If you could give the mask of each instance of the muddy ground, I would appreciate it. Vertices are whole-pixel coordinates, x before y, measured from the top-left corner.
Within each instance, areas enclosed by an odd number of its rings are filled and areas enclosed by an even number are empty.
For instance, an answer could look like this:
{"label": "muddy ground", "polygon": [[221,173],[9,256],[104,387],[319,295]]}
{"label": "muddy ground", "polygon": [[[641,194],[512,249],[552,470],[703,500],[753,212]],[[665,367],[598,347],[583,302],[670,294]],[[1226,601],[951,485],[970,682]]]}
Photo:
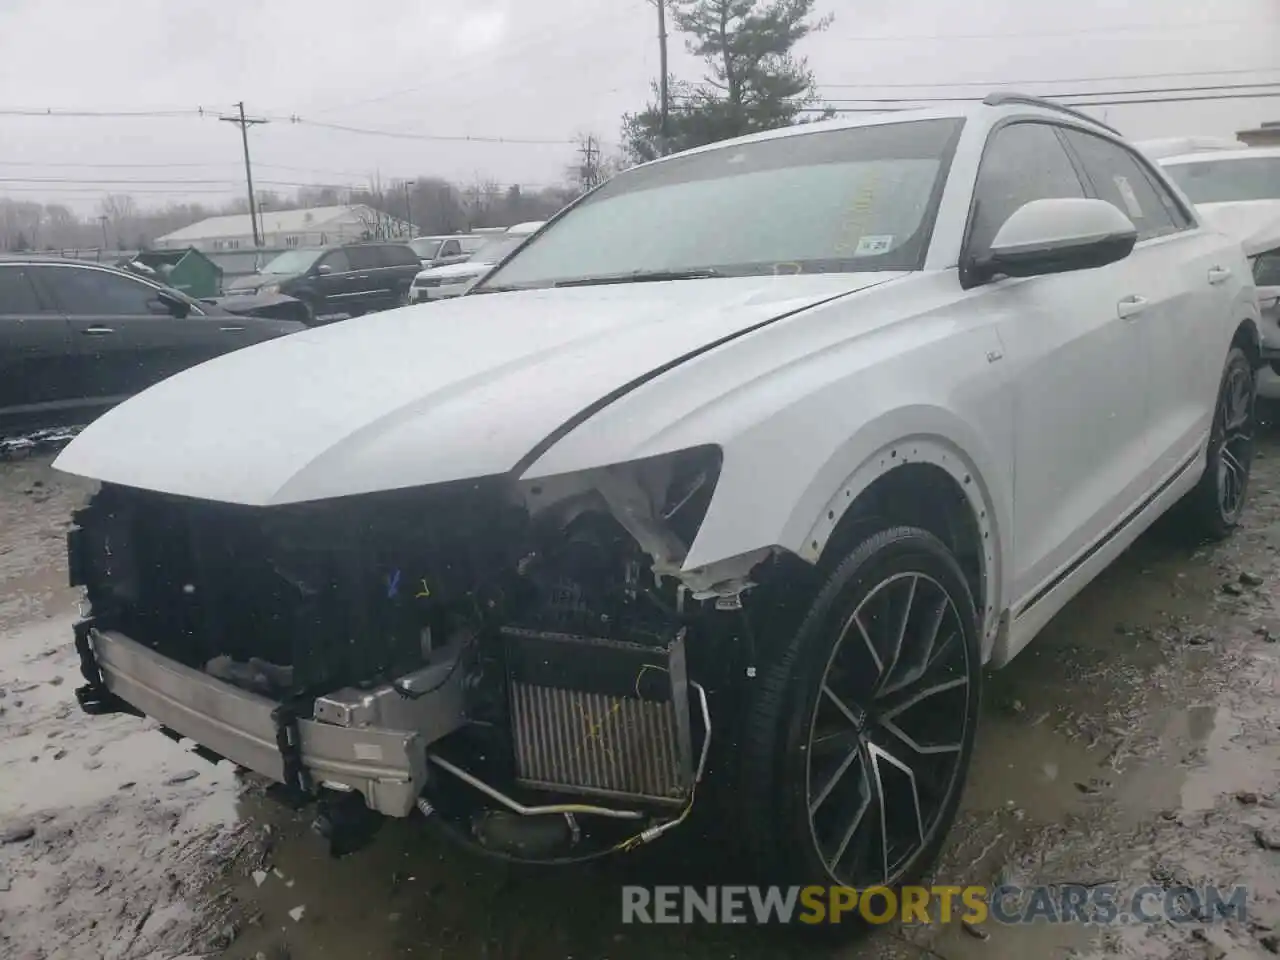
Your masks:
{"label": "muddy ground", "polygon": [[706,854],[679,833],[639,854],[578,872],[528,872],[480,863],[428,834],[421,821],[388,823],[369,848],[338,861],[309,829],[310,813],[288,811],[263,795],[261,785],[198,759],[136,718],[85,718],[73,704],[78,671],[70,640],[78,595],[64,586],[63,531],[86,487],[51,472],[47,454],[0,464],[0,957],[147,960],[192,956],[327,958],[707,958],[864,957],[1008,960],[1059,957],[1263,958],[1280,953],[1280,852],[1280,797],[1280,699],[1277,695],[1280,620],[1280,432],[1263,439],[1246,526],[1230,542],[1212,547],[1181,547],[1163,530],[1147,536],[1064,612],[1011,667],[989,678],[976,756],[963,810],[935,879],[948,883],[1247,884],[1248,921],[1113,926],[1053,925],[881,929],[863,942],[834,948],[729,928],[621,927],[619,884],[697,882]]}

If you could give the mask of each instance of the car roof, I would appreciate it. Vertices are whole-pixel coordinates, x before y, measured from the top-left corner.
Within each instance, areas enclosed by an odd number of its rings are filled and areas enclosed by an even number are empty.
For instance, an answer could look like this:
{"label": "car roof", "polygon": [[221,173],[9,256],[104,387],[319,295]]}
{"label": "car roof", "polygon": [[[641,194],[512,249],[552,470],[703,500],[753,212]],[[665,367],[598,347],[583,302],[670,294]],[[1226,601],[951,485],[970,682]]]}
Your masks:
{"label": "car roof", "polygon": [[0,253],[0,263],[44,263],[58,265],[68,265],[101,268],[125,273],[129,272],[113,264],[59,256],[55,254],[45,253],[20,253]]}
{"label": "car roof", "polygon": [[1280,146],[1273,147],[1248,147],[1236,150],[1217,150],[1184,154],[1164,158],[1159,161],[1162,165],[1178,165],[1202,162],[1256,158],[1269,158],[1280,157]]}
{"label": "car roof", "polygon": [[648,162],[653,164],[665,162],[677,156],[687,156],[755,142],[801,136],[822,132],[935,119],[973,119],[985,116],[995,120],[1014,115],[1025,116],[1030,115],[1059,120],[1068,119],[1081,126],[1114,136],[1122,136],[1114,128],[1073,108],[1037,97],[1013,92],[996,92],[979,101],[925,108],[917,108],[841,117],[773,129],[701,146]]}

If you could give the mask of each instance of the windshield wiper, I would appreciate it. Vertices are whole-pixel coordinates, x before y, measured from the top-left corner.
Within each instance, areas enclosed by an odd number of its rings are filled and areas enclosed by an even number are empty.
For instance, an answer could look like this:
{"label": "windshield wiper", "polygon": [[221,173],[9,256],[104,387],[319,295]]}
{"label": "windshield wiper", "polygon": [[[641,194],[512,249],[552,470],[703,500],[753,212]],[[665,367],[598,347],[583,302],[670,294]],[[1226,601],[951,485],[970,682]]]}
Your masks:
{"label": "windshield wiper", "polygon": [[578,286],[683,280],[718,278],[726,275],[712,268],[696,268],[685,270],[670,270],[636,271],[630,273],[578,278],[555,282],[554,287],[571,287]]}

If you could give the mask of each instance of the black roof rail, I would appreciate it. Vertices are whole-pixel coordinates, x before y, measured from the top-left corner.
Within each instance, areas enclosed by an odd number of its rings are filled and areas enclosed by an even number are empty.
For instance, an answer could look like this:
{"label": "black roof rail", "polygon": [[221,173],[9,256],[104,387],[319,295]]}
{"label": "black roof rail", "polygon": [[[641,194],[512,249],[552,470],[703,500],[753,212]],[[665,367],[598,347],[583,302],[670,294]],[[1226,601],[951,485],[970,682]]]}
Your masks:
{"label": "black roof rail", "polygon": [[986,96],[983,101],[984,105],[991,106],[1001,106],[1015,104],[1029,105],[1061,112],[1086,121],[1109,131],[1118,136],[1124,136],[1113,127],[1072,107],[1054,101],[1032,95],[1013,92],[1006,92],[996,91]]}

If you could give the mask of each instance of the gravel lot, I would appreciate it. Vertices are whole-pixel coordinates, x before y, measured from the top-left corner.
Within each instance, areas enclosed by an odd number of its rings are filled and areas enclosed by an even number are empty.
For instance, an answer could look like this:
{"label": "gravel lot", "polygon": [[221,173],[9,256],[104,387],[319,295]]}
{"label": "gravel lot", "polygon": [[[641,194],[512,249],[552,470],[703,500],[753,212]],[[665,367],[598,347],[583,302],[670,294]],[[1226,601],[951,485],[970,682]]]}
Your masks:
{"label": "gravel lot", "polygon": [[62,533],[88,487],[51,472],[47,455],[0,464],[0,957],[159,960],[183,956],[331,958],[707,958],[866,957],[1013,960],[1056,957],[1236,958],[1280,953],[1280,853],[1265,847],[1280,844],[1280,643],[1280,438],[1264,438],[1245,528],[1228,544],[1192,549],[1177,545],[1169,530],[1153,531],[1064,612],[1012,666],[990,678],[973,774],[938,882],[1214,883],[1250,887],[1247,923],[1090,927],[1079,925],[881,930],[860,943],[832,948],[727,928],[621,927],[618,886],[623,883],[698,883],[715,860],[679,833],[643,853],[576,872],[523,871],[485,865],[437,841],[418,821],[388,823],[368,849],[336,861],[309,828],[310,814],[283,809],[255,782],[196,758],[137,718],[85,718],[71,693],[80,680],[70,637],[78,596],[66,587]]}

